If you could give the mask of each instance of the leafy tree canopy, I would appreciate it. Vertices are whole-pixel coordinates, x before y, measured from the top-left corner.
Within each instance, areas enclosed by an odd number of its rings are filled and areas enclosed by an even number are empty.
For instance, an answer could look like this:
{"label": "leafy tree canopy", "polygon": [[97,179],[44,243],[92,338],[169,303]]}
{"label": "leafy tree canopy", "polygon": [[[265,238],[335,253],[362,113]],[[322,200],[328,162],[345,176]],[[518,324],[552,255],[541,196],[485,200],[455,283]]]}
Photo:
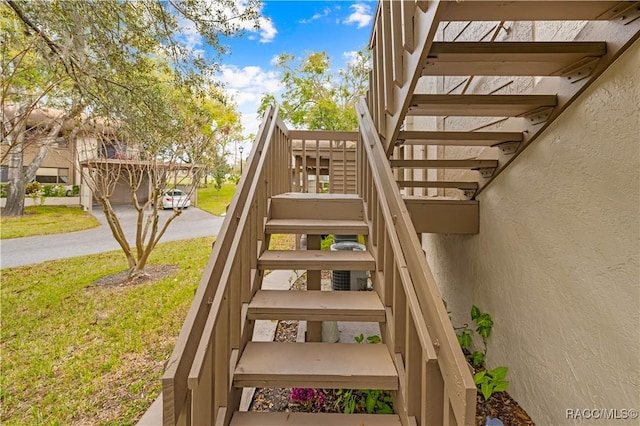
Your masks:
{"label": "leafy tree canopy", "polygon": [[264,95],[258,113],[263,113],[269,105],[279,103],[281,114],[283,118],[295,127],[313,130],[352,130],[357,128],[357,119],[354,106],[359,96],[363,96],[367,90],[371,56],[369,51],[365,50],[354,53],[346,69],[341,69],[336,72],[331,69],[329,56],[324,52],[313,52],[300,59],[291,54],[283,53],[276,58],[276,67],[282,74],[281,80],[285,88],[279,102],[272,94]]}

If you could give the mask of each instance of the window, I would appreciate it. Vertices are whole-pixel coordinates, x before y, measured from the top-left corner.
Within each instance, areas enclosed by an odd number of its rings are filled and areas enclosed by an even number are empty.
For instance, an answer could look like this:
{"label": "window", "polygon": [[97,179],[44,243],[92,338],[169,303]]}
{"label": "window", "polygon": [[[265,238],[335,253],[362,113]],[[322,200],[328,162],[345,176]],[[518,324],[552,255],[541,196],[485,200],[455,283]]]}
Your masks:
{"label": "window", "polygon": [[0,182],[8,182],[8,167],[9,166],[4,165],[0,166]]}
{"label": "window", "polygon": [[52,168],[40,167],[36,173],[35,181],[45,184],[67,184],[68,180],[69,168]]}

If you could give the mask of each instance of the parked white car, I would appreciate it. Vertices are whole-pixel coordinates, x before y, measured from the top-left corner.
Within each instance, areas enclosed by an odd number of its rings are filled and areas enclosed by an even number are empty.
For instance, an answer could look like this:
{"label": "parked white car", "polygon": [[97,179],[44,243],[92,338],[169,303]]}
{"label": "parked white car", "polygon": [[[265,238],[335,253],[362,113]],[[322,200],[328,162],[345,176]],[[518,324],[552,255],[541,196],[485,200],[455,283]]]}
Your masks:
{"label": "parked white car", "polygon": [[179,209],[183,208],[184,210],[190,206],[190,200],[189,196],[181,190],[177,189],[172,189],[164,192],[162,196],[162,205],[163,209],[171,209],[175,208]]}

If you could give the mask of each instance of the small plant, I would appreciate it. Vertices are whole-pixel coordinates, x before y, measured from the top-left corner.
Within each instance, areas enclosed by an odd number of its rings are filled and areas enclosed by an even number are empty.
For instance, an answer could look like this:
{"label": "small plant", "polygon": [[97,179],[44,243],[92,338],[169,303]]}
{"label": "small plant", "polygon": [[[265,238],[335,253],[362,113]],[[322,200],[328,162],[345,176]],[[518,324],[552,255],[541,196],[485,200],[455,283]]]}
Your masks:
{"label": "small plant", "polygon": [[[393,414],[392,401],[392,397],[390,391],[380,390],[363,390],[339,389],[336,394],[337,398],[335,403],[337,408],[344,413],[348,414],[355,413],[380,414]],[[373,335],[365,337],[362,333],[353,339],[359,344],[366,342],[372,344],[378,344],[383,342],[379,335]]]}
{"label": "small plant", "polygon": [[506,391],[509,385],[509,382],[505,380],[508,370],[509,369],[503,365],[492,370],[484,370],[477,372],[474,376],[474,382],[479,389],[486,401],[496,392]]}
{"label": "small plant", "polygon": [[491,333],[494,323],[490,314],[481,311],[477,306],[473,305],[471,309],[471,318],[476,324],[475,332],[479,334],[482,340],[483,346],[483,350],[471,351],[472,339],[472,330],[467,323],[458,328],[456,333],[458,341],[465,355],[467,360],[477,371],[474,376],[474,382],[482,394],[485,400],[488,400],[494,392],[504,391],[508,388],[509,382],[504,380],[507,374],[508,368],[503,366],[498,367],[492,370],[485,370],[484,366],[487,350],[487,341]]}
{"label": "small plant", "polygon": [[[382,342],[381,337],[378,335],[372,335],[366,337],[366,341],[369,343],[375,344],[380,343]],[[362,343],[365,339],[364,335],[361,333],[359,336],[355,336],[354,339],[357,343]]]}
{"label": "small plant", "polygon": [[29,196],[33,196],[39,194],[42,190],[42,185],[40,182],[34,181],[28,183],[25,188],[25,194]]}
{"label": "small plant", "polygon": [[307,410],[312,411],[316,410],[321,411],[324,406],[325,402],[325,395],[323,391],[309,388],[292,388],[291,390],[290,397],[291,401],[298,403],[304,406]]}

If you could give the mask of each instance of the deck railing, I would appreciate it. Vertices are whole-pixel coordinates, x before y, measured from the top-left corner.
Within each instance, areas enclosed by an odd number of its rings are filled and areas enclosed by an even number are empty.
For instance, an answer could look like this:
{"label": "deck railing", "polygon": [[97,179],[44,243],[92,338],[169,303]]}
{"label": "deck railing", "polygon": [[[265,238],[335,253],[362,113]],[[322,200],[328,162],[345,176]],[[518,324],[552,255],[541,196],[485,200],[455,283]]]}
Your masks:
{"label": "deck railing", "polygon": [[366,103],[362,100],[357,106],[360,128],[360,139],[358,155],[358,193],[364,200],[367,219],[370,225],[368,245],[376,259],[377,269],[372,277],[374,288],[380,296],[388,312],[382,337],[394,358],[399,375],[399,389],[394,407],[405,425],[413,416],[419,425],[465,425],[475,423],[476,388],[470,370],[459,345],[440,294],[426,260],[411,219],[399,192],[385,153]]}
{"label": "deck railing", "polygon": [[245,306],[260,287],[262,278],[257,269],[257,258],[266,248],[263,219],[266,215],[268,199],[272,195],[289,191],[291,187],[290,170],[291,148],[284,123],[277,118],[277,110],[270,108],[265,115],[252,149],[247,166],[229,208],[203,276],[163,377],[163,424],[168,425],[196,425],[213,424],[218,419],[224,419],[227,425],[233,409],[226,413],[225,407],[236,407],[242,391],[232,388],[230,368],[252,335],[251,324],[244,320]]}

